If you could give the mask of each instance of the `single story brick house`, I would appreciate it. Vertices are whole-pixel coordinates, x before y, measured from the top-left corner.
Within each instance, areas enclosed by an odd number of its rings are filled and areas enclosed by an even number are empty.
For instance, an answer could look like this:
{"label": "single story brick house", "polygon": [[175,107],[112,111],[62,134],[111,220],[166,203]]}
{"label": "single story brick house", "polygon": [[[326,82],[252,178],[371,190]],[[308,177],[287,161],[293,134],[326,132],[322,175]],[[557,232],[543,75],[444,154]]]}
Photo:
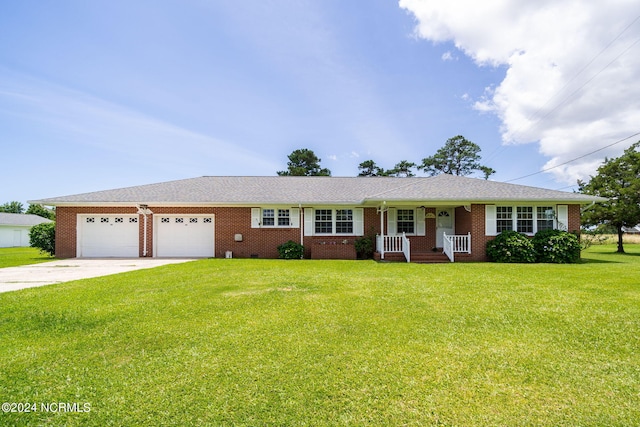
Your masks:
{"label": "single story brick house", "polygon": [[451,261],[485,261],[485,243],[504,230],[515,230],[531,235],[540,230],[557,228],[579,233],[581,207],[604,200],[598,197],[443,174],[432,177],[395,178],[391,177],[301,177],[209,176],[39,200],[29,202],[56,207],[56,256],[61,258],[80,257],[235,257],[278,258],[277,246],[290,240],[304,244],[306,257],[314,259],[356,259],[355,240],[363,235],[376,236],[376,258],[381,259],[416,260],[423,255],[444,252]]}
{"label": "single story brick house", "polygon": [[53,222],[50,220],[36,215],[30,214],[0,213],[0,247],[29,247],[29,231],[34,226],[42,223]]}

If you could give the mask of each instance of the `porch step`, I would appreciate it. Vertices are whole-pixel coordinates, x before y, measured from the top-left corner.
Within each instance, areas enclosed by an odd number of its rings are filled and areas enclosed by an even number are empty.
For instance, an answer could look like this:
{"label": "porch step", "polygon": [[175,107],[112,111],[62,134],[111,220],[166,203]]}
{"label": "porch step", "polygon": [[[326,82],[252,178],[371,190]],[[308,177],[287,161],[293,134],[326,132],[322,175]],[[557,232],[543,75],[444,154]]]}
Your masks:
{"label": "porch step", "polygon": [[[449,258],[445,254],[441,252],[416,252],[418,253],[411,252],[411,263],[446,263],[450,262]],[[403,253],[385,253],[385,257],[384,261],[389,262],[406,262],[406,260]],[[379,260],[379,253],[376,253],[377,257],[375,259]]]}
{"label": "porch step", "polygon": [[393,262],[407,262],[403,253],[388,253],[390,252],[385,253],[385,257],[384,260],[381,260],[379,251],[374,254],[374,259],[378,261]]}
{"label": "porch step", "polygon": [[411,263],[449,263],[450,261],[446,254],[439,252],[411,252]]}

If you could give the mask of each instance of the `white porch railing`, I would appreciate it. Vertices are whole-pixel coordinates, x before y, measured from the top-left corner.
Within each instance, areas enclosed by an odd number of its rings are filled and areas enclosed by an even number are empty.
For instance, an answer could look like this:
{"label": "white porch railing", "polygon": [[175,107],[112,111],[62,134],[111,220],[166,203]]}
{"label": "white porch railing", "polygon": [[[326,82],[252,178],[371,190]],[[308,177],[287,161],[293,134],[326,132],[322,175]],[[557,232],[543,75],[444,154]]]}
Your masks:
{"label": "white porch railing", "polygon": [[385,259],[384,258],[385,253],[403,253],[407,261],[410,262],[410,243],[404,232],[402,235],[398,235],[390,236],[386,235],[382,236],[378,235],[376,239],[376,247],[377,251],[381,254],[381,259]]}
{"label": "white porch railing", "polygon": [[469,233],[466,235],[448,235],[445,233],[443,233],[443,252],[447,255],[451,262],[454,262],[455,253],[466,253],[471,254],[471,234]]}
{"label": "white porch railing", "polygon": [[407,262],[410,262],[411,258],[410,257],[410,242],[405,233],[403,231],[402,238],[402,250],[406,259]]}

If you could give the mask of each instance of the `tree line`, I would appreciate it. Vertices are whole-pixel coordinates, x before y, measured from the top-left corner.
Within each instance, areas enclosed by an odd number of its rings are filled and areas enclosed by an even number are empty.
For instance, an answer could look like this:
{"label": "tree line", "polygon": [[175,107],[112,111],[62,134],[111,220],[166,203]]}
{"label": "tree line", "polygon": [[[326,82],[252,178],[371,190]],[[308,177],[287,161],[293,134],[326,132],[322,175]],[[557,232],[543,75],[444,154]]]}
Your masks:
{"label": "tree line", "polygon": [[[444,173],[466,176],[478,171],[482,173],[486,179],[497,171],[489,167],[481,164],[480,147],[459,134],[447,140],[444,146],[431,156],[423,158],[420,164],[404,160],[399,162],[392,168],[386,170],[376,164],[374,160],[363,161],[358,167],[358,177],[375,177],[379,176],[400,177],[414,177],[416,170],[421,170],[433,176]],[[308,149],[299,149],[292,152],[288,157],[287,170],[276,172],[280,176],[331,176],[331,171],[320,166],[321,159],[317,157],[313,151]]]}
{"label": "tree line", "polygon": [[41,205],[37,204],[30,204],[26,211],[25,210],[23,204],[17,201],[11,201],[0,205],[0,212],[4,213],[27,214],[32,214],[40,216],[48,219],[55,220],[55,211],[45,208]]}

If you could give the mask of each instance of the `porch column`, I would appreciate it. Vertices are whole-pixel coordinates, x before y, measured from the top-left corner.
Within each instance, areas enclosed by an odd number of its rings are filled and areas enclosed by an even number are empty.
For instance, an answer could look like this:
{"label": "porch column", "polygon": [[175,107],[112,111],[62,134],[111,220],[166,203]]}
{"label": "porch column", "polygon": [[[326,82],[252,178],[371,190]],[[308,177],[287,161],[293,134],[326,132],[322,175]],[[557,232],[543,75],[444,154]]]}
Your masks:
{"label": "porch column", "polygon": [[380,232],[379,237],[375,240],[377,240],[377,249],[381,255],[381,259],[384,259],[385,248],[384,229],[384,215],[386,202],[382,202],[384,203],[377,209],[380,214]]}

